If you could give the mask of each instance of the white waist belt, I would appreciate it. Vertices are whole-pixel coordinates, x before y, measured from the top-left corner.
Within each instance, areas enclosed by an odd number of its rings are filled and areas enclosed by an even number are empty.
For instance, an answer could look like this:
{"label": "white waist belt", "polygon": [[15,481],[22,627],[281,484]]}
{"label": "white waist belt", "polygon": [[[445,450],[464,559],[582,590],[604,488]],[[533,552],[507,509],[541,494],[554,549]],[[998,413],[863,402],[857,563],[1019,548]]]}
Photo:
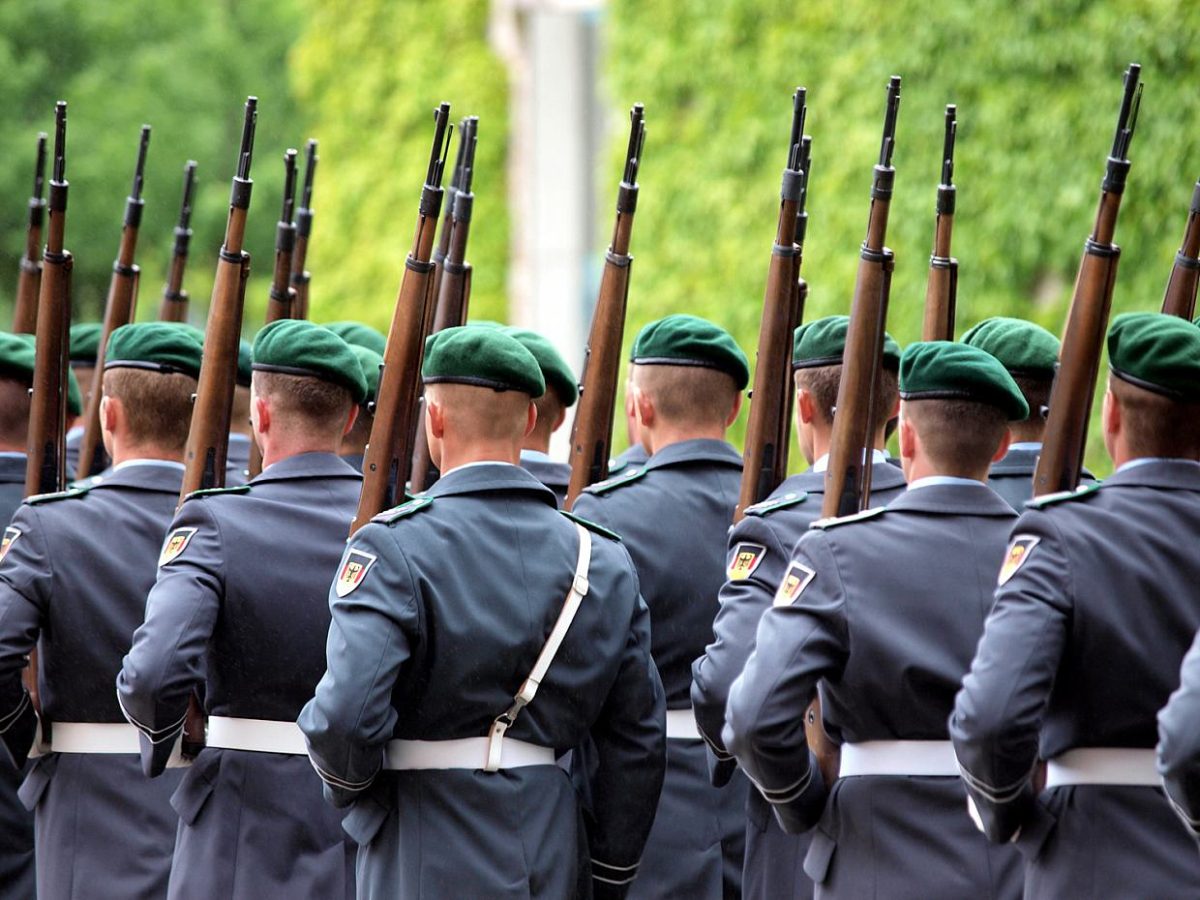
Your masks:
{"label": "white waist belt", "polygon": [[206,746],[223,749],[307,756],[307,747],[304,736],[296,722],[212,716],[208,720]]}
{"label": "white waist belt", "polygon": [[1160,786],[1161,780],[1156,768],[1154,750],[1130,748],[1080,748],[1068,751],[1049,761],[1047,767],[1046,789],[1074,785],[1095,785]]}
{"label": "white waist belt", "polygon": [[139,733],[133,725],[126,723],[88,723],[56,722],[51,725],[51,751],[59,753],[112,754],[138,754],[140,750]]}
{"label": "white waist belt", "polygon": [[666,711],[666,738],[671,739],[681,739],[700,740],[701,736],[695,719],[694,710],[690,707],[683,709],[670,709]]}
{"label": "white waist belt", "polygon": [[[490,738],[486,737],[434,741],[414,740],[391,740],[386,746],[385,768],[389,770],[473,769],[485,769],[489,763]],[[506,737],[502,743],[498,769],[555,764],[555,753],[553,749]]]}
{"label": "white waist belt", "polygon": [[959,776],[959,771],[952,744],[948,741],[929,741],[898,740],[894,741],[872,741],[844,744],[841,748],[839,777],[875,775],[911,776]]}

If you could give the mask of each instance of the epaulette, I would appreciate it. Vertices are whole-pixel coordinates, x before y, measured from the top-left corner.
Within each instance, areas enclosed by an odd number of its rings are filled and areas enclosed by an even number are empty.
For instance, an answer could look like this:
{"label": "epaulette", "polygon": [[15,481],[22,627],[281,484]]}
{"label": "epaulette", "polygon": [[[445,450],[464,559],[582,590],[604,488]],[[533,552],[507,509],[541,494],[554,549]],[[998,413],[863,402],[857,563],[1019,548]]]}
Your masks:
{"label": "epaulette", "polygon": [[645,467],[640,466],[629,471],[585,487],[584,492],[591,494],[602,494],[621,486],[631,483],[641,478],[647,471]]}
{"label": "epaulette", "polygon": [[429,507],[435,499],[430,496],[420,496],[412,499],[398,506],[385,511],[373,517],[370,521],[378,523],[390,524],[412,514]]}
{"label": "epaulette", "polygon": [[572,521],[577,523],[594,532],[614,540],[620,542],[621,538],[619,534],[600,525],[599,524],[565,510],[559,510],[561,514]]}
{"label": "epaulette", "polygon": [[243,485],[215,488],[201,489],[188,493],[184,499],[187,500],[225,494],[240,494],[249,493],[251,489],[250,485]]}
{"label": "epaulette", "polygon": [[1027,500],[1024,505],[1028,508],[1039,509],[1087,496],[1099,490],[1102,484],[1098,481],[1081,485],[1073,490],[1063,491],[1044,495]]}
{"label": "epaulette", "polygon": [[790,507],[804,502],[809,496],[808,492],[802,491],[789,492],[776,498],[769,498],[746,508],[743,514],[749,516],[763,516],[774,511]]}
{"label": "epaulette", "polygon": [[626,461],[619,461],[617,457],[612,457],[609,461],[608,473],[610,477],[614,476],[626,470],[630,465],[630,463]]}
{"label": "epaulette", "polygon": [[861,521],[876,517],[886,512],[886,507],[881,506],[838,517],[831,517],[820,519],[812,523],[809,527],[824,530],[850,523]]}
{"label": "epaulette", "polygon": [[46,493],[28,496],[24,502],[30,505],[39,505],[82,496],[86,495],[90,490],[92,486],[80,487],[73,486],[63,491]]}

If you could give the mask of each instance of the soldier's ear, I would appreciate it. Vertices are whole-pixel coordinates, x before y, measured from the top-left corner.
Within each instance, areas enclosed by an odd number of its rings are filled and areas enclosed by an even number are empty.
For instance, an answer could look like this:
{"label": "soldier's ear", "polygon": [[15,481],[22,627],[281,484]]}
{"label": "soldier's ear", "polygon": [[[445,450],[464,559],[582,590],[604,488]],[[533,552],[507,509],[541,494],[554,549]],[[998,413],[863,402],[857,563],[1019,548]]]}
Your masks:
{"label": "soldier's ear", "polygon": [[991,462],[999,462],[1008,452],[1012,439],[1012,429],[1007,427],[1004,431],[996,451],[993,455]]}
{"label": "soldier's ear", "polygon": [[633,399],[637,420],[640,428],[651,427],[655,424],[655,411],[653,402],[649,395],[635,385],[633,389]]}
{"label": "soldier's ear", "polygon": [[122,415],[121,401],[117,398],[104,394],[101,399],[99,414],[103,431],[112,432],[116,430],[118,421]]}
{"label": "soldier's ear", "polygon": [[899,422],[899,429],[898,442],[901,459],[910,459],[916,456],[919,445],[919,438],[910,421],[902,415]]}
{"label": "soldier's ear", "polygon": [[796,406],[800,421],[807,425],[812,423],[816,412],[816,408],[812,393],[808,390],[803,388],[797,388],[796,401]]}
{"label": "soldier's ear", "polygon": [[527,412],[527,419],[525,428],[523,438],[528,438],[536,426],[538,416],[536,403],[532,400],[528,403]]}

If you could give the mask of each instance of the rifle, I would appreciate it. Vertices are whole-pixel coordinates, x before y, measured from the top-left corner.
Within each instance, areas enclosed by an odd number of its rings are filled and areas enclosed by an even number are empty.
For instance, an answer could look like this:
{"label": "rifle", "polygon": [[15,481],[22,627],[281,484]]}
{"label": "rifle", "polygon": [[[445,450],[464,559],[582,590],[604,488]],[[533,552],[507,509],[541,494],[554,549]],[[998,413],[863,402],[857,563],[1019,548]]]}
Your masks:
{"label": "rifle", "polygon": [[793,94],[793,114],[786,166],[782,176],[781,197],[776,236],[771,255],[762,313],[739,499],[733,521],[740,522],[746,508],[763,499],[786,477],[788,451],[790,440],[789,405],[793,333],[799,322],[803,301],[797,302],[803,280],[799,276],[803,235],[797,243],[797,232],[805,198],[804,189],[807,176],[803,156],[810,143],[802,137],[806,110],[806,89],[800,86]]}
{"label": "rifle", "polygon": [[159,314],[159,320],[169,322],[187,322],[189,296],[182,286],[188,256],[190,240],[193,234],[190,224],[197,163],[189,160],[184,169],[184,187],[179,219],[174,231],[174,243],[172,260],[169,271],[168,281],[164,287]]}
{"label": "rifle", "polygon": [[[56,120],[53,165],[49,189],[49,227],[44,251],[37,309],[37,328],[35,342],[35,370],[32,384],[25,489],[26,496],[59,491],[65,487],[65,437],[68,396],[68,337],[71,314],[71,276],[73,261],[71,254],[64,249],[65,225],[69,185],[65,176],[66,120],[67,103],[60,101],[56,104]],[[36,647],[30,652],[28,665],[23,677],[34,708],[41,715],[37,651]]]}
{"label": "rifle", "polygon": [[311,138],[306,144],[306,169],[300,204],[296,212],[296,231],[295,248],[292,258],[291,282],[295,295],[293,318],[308,319],[310,274],[306,268],[308,244],[313,222],[312,193],[316,167],[318,161],[317,150],[318,142]]}
{"label": "rifle", "polygon": [[[230,423],[246,282],[249,272],[250,257],[242,248],[253,183],[250,176],[256,120],[257,97],[247,97],[236,176],[232,180],[230,207],[223,243],[220,252],[205,334],[204,350],[185,452],[185,469],[179,501],[180,507],[191,492],[224,486]],[[197,698],[193,693],[186,715],[182,746],[184,756],[194,757],[205,744],[205,718]]]}
{"label": "rifle", "polygon": [[[872,196],[866,236],[860,251],[860,261],[850,315],[832,434],[822,513],[825,517],[843,516],[865,509],[869,504],[873,439],[873,409],[878,400],[876,389],[881,363],[894,253],[884,245],[895,173],[892,163],[900,95],[900,76],[892,76],[888,85],[884,127],[879,160],[873,170]],[[838,776],[840,751],[824,732],[819,696],[806,712],[806,734],[827,786]]]}
{"label": "rifle", "polygon": [[[440,298],[445,262],[450,250],[450,245],[455,223],[455,202],[462,178],[464,159],[468,142],[467,127],[469,118],[465,118],[460,122],[459,133],[459,141],[456,152],[456,160],[449,183],[445,189],[442,210],[442,220],[438,240],[432,254],[431,260],[435,267],[430,290],[431,301],[427,308],[426,333],[433,333],[433,319],[436,314],[434,301]],[[469,117],[477,123],[477,117]]]}
{"label": "rifle", "polygon": [[623,176],[618,190],[617,211],[611,242],[607,252],[586,349],[579,403],[573,423],[570,444],[571,473],[565,504],[569,510],[584,487],[606,478],[611,447],[614,406],[621,362],[621,345],[624,328],[632,257],[628,252],[639,189],[637,179],[645,139],[644,106],[638,102],[631,109],[631,124]]}
{"label": "rifle", "polygon": [[1034,474],[1034,496],[1074,489],[1079,479],[1100,358],[1110,312],[1120,250],[1113,240],[1121,200],[1131,162],[1127,156],[1137,119],[1142,90],[1139,64],[1131,64],[1125,72],[1123,93],[1112,150],[1109,154],[1096,219],[1084,250],[1067,319],[1057,372],[1051,392],[1044,443]]}
{"label": "rifle", "polygon": [[1177,253],[1165,294],[1162,309],[1163,313],[1182,317],[1191,320],[1195,313],[1198,283],[1200,285],[1200,180],[1198,180],[1193,193],[1181,248]]}
{"label": "rifle", "polygon": [[[468,316],[472,268],[465,258],[473,207],[472,179],[477,137],[478,117],[467,117],[461,123],[458,158],[452,188],[447,190],[445,210],[449,212],[449,219],[443,223],[441,235],[447,236],[447,251],[442,260],[440,280],[434,275],[438,283],[437,302],[428,306],[434,310],[430,333],[465,324]],[[429,488],[434,474],[428,444],[428,437],[418,416],[411,473],[411,488],[415,493]],[[454,198],[453,207],[449,206],[452,192]]]}
{"label": "rifle", "polygon": [[413,243],[405,262],[405,268],[388,335],[371,433],[364,454],[362,491],[351,534],[381,511],[394,505],[402,496],[412,453],[411,443],[417,410],[417,394],[422,357],[426,309],[435,265],[430,261],[444,192],[441,186],[453,126],[449,123],[450,104],[444,102],[434,111],[435,131],[428,168],[421,194]]}
{"label": "rifle", "polygon": [[952,341],[954,337],[958,268],[958,261],[951,256],[951,242],[956,196],[956,188],[953,182],[954,149],[956,133],[956,105],[948,104],[945,109],[945,131],[941,178],[937,193],[935,234],[926,294],[922,335],[922,341]]}
{"label": "rifle", "polygon": [[141,196],[143,184],[145,162],[150,136],[150,126],[144,125],[141,130],[139,149],[131,193],[127,198],[121,239],[107,298],[103,325],[99,341],[90,397],[84,413],[84,430],[80,445],[76,478],[83,479],[94,473],[102,459],[100,408],[105,354],[108,340],[115,328],[133,322],[140,269],[133,263],[144,204]]}
{"label": "rifle", "polygon": [[[289,284],[291,274],[297,227],[293,220],[295,200],[297,150],[289,149],[285,153],[285,184],[280,218],[277,223],[274,267],[265,319],[266,326],[277,320],[294,317],[296,292]],[[248,464],[249,478],[255,478],[262,471],[262,455],[257,443],[251,440]]]}
{"label": "rifle", "polygon": [[29,215],[25,251],[21,260],[12,329],[14,333],[35,333],[37,324],[37,304],[42,270],[39,255],[41,248],[41,236],[45,217],[46,203],[43,197],[47,133],[39,133],[38,138],[33,190],[28,205]]}

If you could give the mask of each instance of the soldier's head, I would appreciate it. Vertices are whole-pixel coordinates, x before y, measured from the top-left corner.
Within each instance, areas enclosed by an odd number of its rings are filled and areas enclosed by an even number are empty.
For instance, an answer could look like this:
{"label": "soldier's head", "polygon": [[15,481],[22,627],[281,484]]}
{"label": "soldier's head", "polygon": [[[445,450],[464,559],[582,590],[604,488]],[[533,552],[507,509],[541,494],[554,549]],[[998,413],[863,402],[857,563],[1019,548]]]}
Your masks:
{"label": "soldier's head", "polygon": [[360,405],[366,398],[366,380],[357,356],[346,342],[327,329],[304,320],[284,319],[271,323],[259,332],[253,346],[253,373],[251,393],[251,418],[253,435],[262,453],[264,467],[286,458],[308,452],[338,453],[343,438],[353,426]]}
{"label": "soldier's head", "polygon": [[741,409],[741,392],[748,384],[749,368],[746,356],[729,333],[719,326],[695,316],[676,314],[650,323],[640,331],[633,345],[631,381],[634,409],[640,438],[649,453],[655,453],[671,443],[696,438],[723,438]]}
{"label": "soldier's head", "polygon": [[195,329],[183,324],[154,322],[121,326],[112,332],[106,347],[100,417],[104,446],[116,464],[132,458],[182,459],[189,429],[192,405],[203,352],[201,339]]}
{"label": "soldier's head", "polygon": [[425,424],[432,460],[443,473],[470,462],[493,460],[518,463],[521,449],[537,422],[536,400],[544,394],[547,386],[536,358],[521,342],[500,329],[461,325],[437,332],[427,340],[422,370],[426,403]]}
{"label": "soldier's head", "polygon": [[69,332],[69,347],[68,351],[70,368],[74,371],[79,385],[83,393],[82,399],[86,406],[91,394],[102,328],[100,323],[88,322],[71,325]]}
{"label": "soldier's head", "polygon": [[353,428],[343,438],[339,452],[341,456],[362,455],[369,440],[374,418],[374,406],[377,396],[383,359],[380,354],[364,346],[351,344],[351,348],[357,357],[362,368],[367,386],[367,394],[360,406]]}
{"label": "soldier's head", "polygon": [[1108,389],[1104,399],[1103,428],[1107,452],[1117,466],[1134,459],[1146,457],[1200,459],[1200,328],[1180,318],[1154,313],[1132,313],[1119,316],[1114,320],[1108,334],[1109,372]]}
{"label": "soldier's head", "polygon": [[252,367],[252,347],[246,340],[239,340],[237,370],[230,421],[230,433],[239,434],[249,437],[251,433],[250,420],[250,397],[253,372]]}
{"label": "soldier's head", "polygon": [[542,396],[536,399],[537,419],[534,429],[525,441],[523,449],[535,450],[545,453],[549,451],[551,437],[565,422],[567,411],[578,400],[578,384],[574,374],[563,358],[548,339],[538,333],[525,329],[510,327],[503,330],[518,341],[536,358],[547,388]]}
{"label": "soldier's head", "polygon": [[0,451],[26,453],[30,407],[30,389],[33,377],[35,357],[34,344],[28,335],[0,333]]}
{"label": "soldier's head", "polygon": [[1004,317],[992,317],[977,324],[962,335],[961,342],[986,351],[996,357],[1013,377],[1029,408],[1029,416],[1023,421],[1010,424],[1013,441],[1041,443],[1045,427],[1045,411],[1048,406],[1060,349],[1060,342],[1053,334],[1036,324],[1020,319]]}
{"label": "soldier's head", "polygon": [[918,342],[906,348],[901,358],[899,389],[901,399],[900,452],[907,481],[933,475],[957,476],[986,481],[990,464],[1006,454],[1010,440],[1009,423],[1026,419],[1029,409],[1012,377],[993,355],[977,348],[953,341]]}
{"label": "soldier's head", "polygon": [[[849,316],[828,316],[799,326],[794,333],[792,367],[796,393],[795,412],[795,426],[800,447],[810,465],[828,452],[842,371],[842,362],[849,325]],[[888,424],[896,418],[899,405],[897,387],[900,347],[892,337],[885,333],[882,362],[876,383],[876,395],[880,401],[874,407],[871,425],[875,448],[882,450],[889,434]]]}

